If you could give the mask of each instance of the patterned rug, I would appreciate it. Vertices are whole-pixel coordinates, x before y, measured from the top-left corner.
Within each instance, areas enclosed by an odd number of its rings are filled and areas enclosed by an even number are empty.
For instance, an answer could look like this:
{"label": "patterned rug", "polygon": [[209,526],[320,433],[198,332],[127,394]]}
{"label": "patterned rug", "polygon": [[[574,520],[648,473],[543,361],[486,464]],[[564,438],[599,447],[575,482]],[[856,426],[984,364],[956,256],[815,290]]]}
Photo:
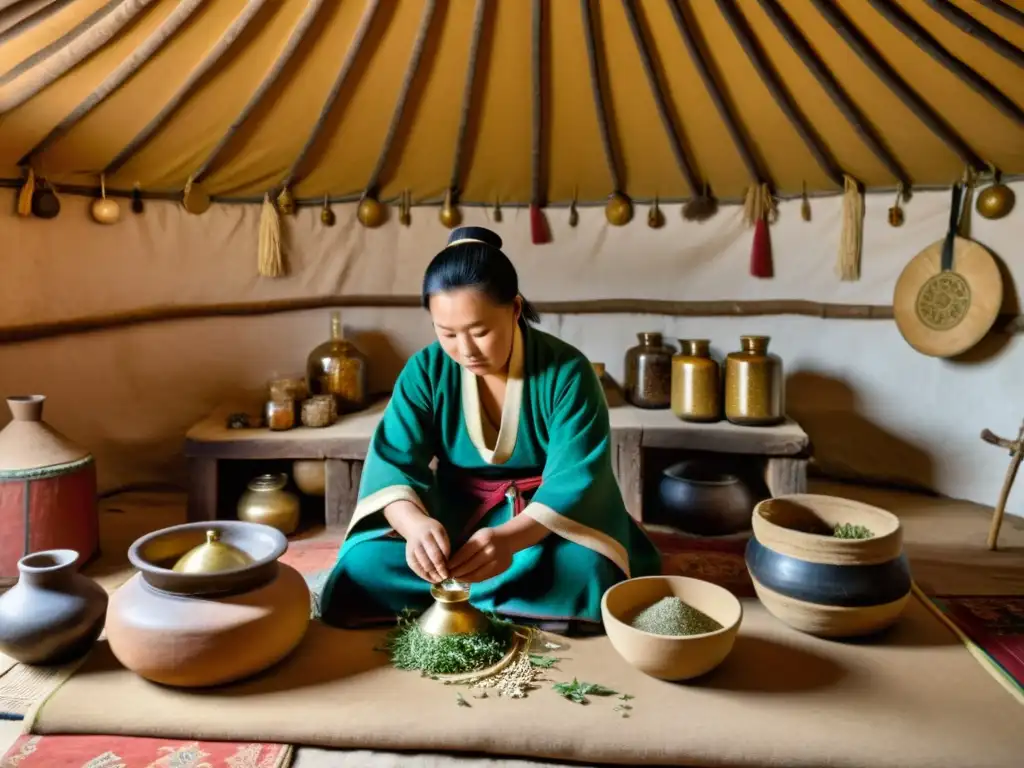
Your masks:
{"label": "patterned rug", "polygon": [[0,761],[0,768],[286,768],[292,763],[293,749],[288,745],[223,742],[179,742],[161,739],[105,736],[55,735],[42,736],[22,735]]}
{"label": "patterned rug", "polygon": [[1003,673],[1024,693],[1024,596],[943,596],[930,599],[966,638],[980,648]]}

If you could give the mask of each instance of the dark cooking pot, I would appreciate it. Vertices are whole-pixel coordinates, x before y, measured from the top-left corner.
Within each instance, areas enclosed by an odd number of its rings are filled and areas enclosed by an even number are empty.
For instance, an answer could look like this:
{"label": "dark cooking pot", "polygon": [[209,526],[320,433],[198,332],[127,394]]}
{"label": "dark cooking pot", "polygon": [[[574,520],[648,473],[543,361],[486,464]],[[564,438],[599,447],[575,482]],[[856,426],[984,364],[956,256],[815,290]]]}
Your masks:
{"label": "dark cooking pot", "polygon": [[659,486],[662,522],[683,531],[699,535],[712,536],[728,535],[750,529],[752,510],[757,500],[747,484],[737,475],[708,462],[690,460],[673,465],[664,470]]}

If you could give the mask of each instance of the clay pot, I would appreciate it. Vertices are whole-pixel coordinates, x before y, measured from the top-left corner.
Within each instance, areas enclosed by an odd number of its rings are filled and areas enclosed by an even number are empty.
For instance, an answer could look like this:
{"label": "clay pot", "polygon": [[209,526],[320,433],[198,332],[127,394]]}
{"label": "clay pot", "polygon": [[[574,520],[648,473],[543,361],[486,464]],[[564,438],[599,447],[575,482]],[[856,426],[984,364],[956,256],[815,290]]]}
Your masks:
{"label": "clay pot", "polygon": [[20,577],[16,585],[0,597],[0,651],[25,664],[58,664],[78,658],[89,650],[102,631],[108,600],[106,591],[92,580],[78,573],[79,552],[63,549],[39,552],[23,557],[18,564]]}
{"label": "clay pot", "polygon": [[29,553],[60,549],[75,550],[82,566],[97,554],[99,547],[99,529],[96,496],[96,466],[90,453],[44,422],[42,418],[45,395],[27,395],[6,398],[13,419],[0,433],[0,532],[0,583],[11,583],[19,576],[18,561]]}
{"label": "clay pot", "polygon": [[288,480],[287,475],[281,473],[259,475],[248,483],[247,489],[241,496],[237,505],[237,517],[242,521],[270,526],[288,535],[295,531],[300,521],[300,502],[295,494],[285,490]]}
{"label": "clay pot", "polygon": [[289,655],[302,640],[310,622],[311,599],[305,580],[294,568],[274,562],[272,578],[257,588],[237,594],[219,597],[187,597],[164,593],[151,587],[141,574],[137,574],[111,596],[106,622],[106,635],[111,651],[124,666],[147,680],[176,687],[203,687],[229,683],[261,672]]}
{"label": "clay pot", "polygon": [[[811,494],[795,494],[764,500],[755,506],[752,521],[753,536],[746,549],[746,562],[757,596],[771,614],[795,629],[823,637],[848,637],[872,634],[897,622],[911,593],[911,575],[902,542],[902,530],[898,517],[882,509],[844,498]],[[873,534],[869,539],[844,539],[833,536],[834,526],[842,524],[862,525]]]}
{"label": "clay pot", "polygon": [[[270,526],[240,521],[221,520],[213,522],[195,522],[173,526],[150,533],[136,540],[128,549],[128,559],[150,586],[162,591],[187,596],[235,594],[259,587],[271,580],[277,572],[277,559],[287,551],[288,541],[284,534]],[[182,556],[204,543],[210,530],[217,530],[221,542],[243,551],[252,558],[252,563],[239,568],[211,573],[194,573],[176,572],[172,569]]]}
{"label": "clay pot", "polygon": [[[724,588],[702,580],[679,576],[651,576],[631,579],[619,583],[606,590],[601,602],[602,620],[611,644],[623,659],[640,671],[655,678],[672,681],[686,680],[706,674],[721,664],[732,650],[742,619],[742,607],[738,599]],[[701,635],[679,636],[657,635],[631,627],[630,623],[638,613],[663,598],[674,596],[719,622],[723,629]]]}
{"label": "clay pot", "polygon": [[292,467],[292,477],[296,485],[302,493],[312,496],[324,496],[326,488],[326,466],[324,460],[294,460]]}
{"label": "clay pot", "polygon": [[673,465],[664,470],[659,485],[659,496],[662,514],[661,521],[680,530],[703,536],[716,536],[732,534],[749,529],[755,498],[749,487],[737,475],[718,469],[713,463],[691,460]]}

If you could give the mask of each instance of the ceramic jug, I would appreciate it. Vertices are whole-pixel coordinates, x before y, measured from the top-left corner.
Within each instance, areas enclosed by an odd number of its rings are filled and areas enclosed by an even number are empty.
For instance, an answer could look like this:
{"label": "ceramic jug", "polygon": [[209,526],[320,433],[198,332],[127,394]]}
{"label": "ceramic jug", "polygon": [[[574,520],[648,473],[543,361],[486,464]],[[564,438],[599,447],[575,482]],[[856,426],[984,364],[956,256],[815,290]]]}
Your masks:
{"label": "ceramic jug", "polygon": [[0,650],[23,664],[57,664],[77,658],[89,650],[102,631],[108,602],[107,592],[91,579],[78,573],[79,552],[64,549],[42,551],[25,556],[18,563],[19,581],[0,598]]}

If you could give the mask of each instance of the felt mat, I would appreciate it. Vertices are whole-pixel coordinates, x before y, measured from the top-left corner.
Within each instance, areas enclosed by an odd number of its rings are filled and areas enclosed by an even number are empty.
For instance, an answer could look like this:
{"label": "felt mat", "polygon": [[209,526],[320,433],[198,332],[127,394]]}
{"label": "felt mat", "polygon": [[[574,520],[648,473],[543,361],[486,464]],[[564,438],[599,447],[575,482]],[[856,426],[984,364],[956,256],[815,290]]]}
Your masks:
{"label": "felt mat", "polygon": [[[314,623],[299,649],[277,667],[250,681],[203,692],[173,690],[148,683],[118,665],[105,643],[98,644],[84,665],[28,716],[26,724],[34,734],[113,734],[179,739],[274,742],[340,748],[487,753],[604,763],[721,766],[871,766],[875,768],[1019,768],[1024,750],[1024,710],[963,648],[961,641],[915,596],[899,624],[873,641],[833,642],[802,635],[777,622],[754,600],[744,600],[745,617],[734,651],[721,667],[700,681],[680,686],[640,675],[616,654],[605,637],[570,641],[557,668],[544,673],[550,680],[523,700],[465,698],[471,706],[459,706],[456,688],[387,665],[386,655],[374,650],[383,635],[378,631],[340,631]],[[621,718],[616,695],[579,705],[556,695],[549,682],[577,679],[600,684],[632,697],[630,718]]]}
{"label": "felt mat", "polygon": [[932,602],[937,606],[963,637],[966,642],[975,646],[987,656],[991,664],[1009,679],[1024,701],[1024,596],[944,596],[932,598]]}

